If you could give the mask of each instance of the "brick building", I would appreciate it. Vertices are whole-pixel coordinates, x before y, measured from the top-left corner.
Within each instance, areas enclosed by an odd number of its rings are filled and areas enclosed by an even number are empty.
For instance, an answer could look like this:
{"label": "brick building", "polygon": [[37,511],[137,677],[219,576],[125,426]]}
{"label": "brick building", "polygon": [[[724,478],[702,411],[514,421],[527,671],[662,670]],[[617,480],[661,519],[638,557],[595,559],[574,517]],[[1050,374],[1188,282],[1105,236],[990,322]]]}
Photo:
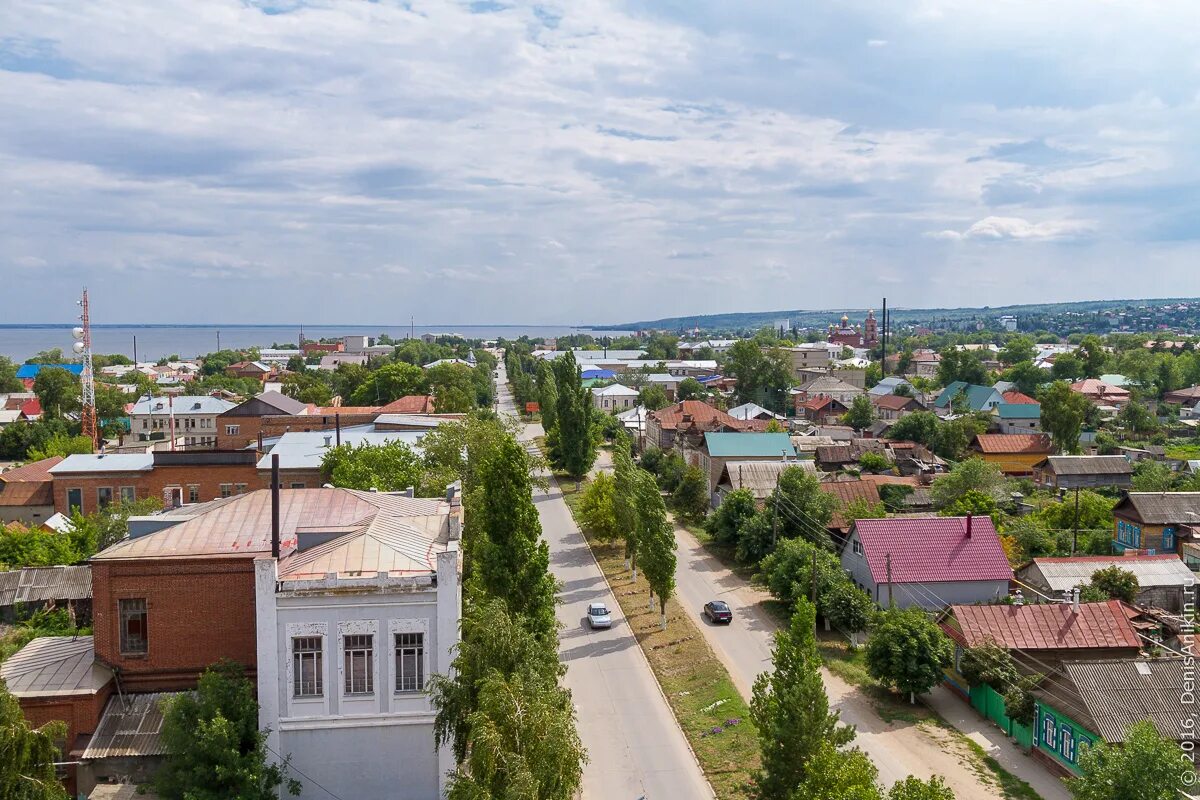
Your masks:
{"label": "brick building", "polygon": [[286,417],[303,416],[309,414],[309,405],[274,391],[268,391],[251,398],[220,414],[216,421],[216,448],[220,450],[229,450],[240,449],[256,444],[262,429],[264,417]]}
{"label": "brick building", "polygon": [[75,507],[87,515],[113,503],[151,498],[161,498],[166,506],[185,506],[248,492],[269,485],[256,468],[258,456],[255,450],[219,451],[184,451],[124,454],[73,454],[49,470],[54,482],[53,497],[55,511],[66,514]]}

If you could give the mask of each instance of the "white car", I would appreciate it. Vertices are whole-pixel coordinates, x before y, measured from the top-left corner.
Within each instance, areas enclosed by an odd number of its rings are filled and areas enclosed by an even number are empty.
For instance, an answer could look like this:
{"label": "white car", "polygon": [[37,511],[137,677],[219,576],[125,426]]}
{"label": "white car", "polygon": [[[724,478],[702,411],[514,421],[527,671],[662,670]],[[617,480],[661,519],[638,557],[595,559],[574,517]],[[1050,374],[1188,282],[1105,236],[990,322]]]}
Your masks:
{"label": "white car", "polygon": [[601,628],[610,628],[612,623],[610,613],[607,607],[604,603],[590,603],[586,612],[589,625],[592,629]]}

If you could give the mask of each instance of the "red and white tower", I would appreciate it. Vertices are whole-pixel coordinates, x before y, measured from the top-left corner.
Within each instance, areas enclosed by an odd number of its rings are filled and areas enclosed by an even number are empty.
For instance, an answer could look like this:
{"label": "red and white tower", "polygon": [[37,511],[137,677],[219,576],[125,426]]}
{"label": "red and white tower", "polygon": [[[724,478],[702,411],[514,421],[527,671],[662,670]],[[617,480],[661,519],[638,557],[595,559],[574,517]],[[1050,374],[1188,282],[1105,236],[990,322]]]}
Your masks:
{"label": "red and white tower", "polygon": [[82,298],[78,303],[81,307],[80,318],[82,325],[73,329],[73,335],[76,340],[73,346],[73,351],[82,357],[83,365],[81,385],[81,413],[82,435],[87,437],[92,441],[93,449],[98,449],[100,445],[95,402],[95,388],[90,327],[88,292],[84,287]]}

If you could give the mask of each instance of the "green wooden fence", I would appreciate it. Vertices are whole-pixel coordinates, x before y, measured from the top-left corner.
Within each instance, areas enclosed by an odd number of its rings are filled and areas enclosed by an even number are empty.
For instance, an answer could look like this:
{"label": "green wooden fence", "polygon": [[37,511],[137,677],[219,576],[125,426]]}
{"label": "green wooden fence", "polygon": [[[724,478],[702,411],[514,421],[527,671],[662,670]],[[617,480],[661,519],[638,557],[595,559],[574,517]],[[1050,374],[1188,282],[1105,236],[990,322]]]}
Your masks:
{"label": "green wooden fence", "polygon": [[1009,718],[1006,714],[1006,709],[1003,697],[988,685],[970,686],[969,694],[971,705],[984,716],[993,722],[1002,730],[1024,748],[1028,749],[1033,743],[1032,729],[1028,726],[1024,725]]}

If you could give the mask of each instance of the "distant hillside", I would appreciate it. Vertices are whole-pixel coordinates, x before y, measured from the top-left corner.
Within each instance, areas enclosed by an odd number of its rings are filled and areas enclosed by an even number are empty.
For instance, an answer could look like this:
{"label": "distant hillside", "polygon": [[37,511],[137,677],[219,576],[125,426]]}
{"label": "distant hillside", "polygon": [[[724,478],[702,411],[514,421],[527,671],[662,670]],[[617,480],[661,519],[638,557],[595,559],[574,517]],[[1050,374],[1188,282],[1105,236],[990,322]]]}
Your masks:
{"label": "distant hillside", "polygon": [[[1159,299],[1125,299],[1061,303],[1027,304],[990,307],[934,308],[888,308],[894,325],[939,323],[943,324],[970,319],[993,319],[1002,315],[1025,316],[1070,313],[1090,313],[1162,306],[1169,304],[1200,302],[1200,298],[1163,298]],[[706,330],[750,330],[773,325],[778,321],[786,319],[795,327],[824,327],[840,318],[843,313],[848,314],[853,322],[859,323],[867,312],[868,308],[839,308],[824,310],[809,310],[801,309],[764,312],[748,312],[686,316],[599,325],[595,328],[684,330],[696,327]]]}

